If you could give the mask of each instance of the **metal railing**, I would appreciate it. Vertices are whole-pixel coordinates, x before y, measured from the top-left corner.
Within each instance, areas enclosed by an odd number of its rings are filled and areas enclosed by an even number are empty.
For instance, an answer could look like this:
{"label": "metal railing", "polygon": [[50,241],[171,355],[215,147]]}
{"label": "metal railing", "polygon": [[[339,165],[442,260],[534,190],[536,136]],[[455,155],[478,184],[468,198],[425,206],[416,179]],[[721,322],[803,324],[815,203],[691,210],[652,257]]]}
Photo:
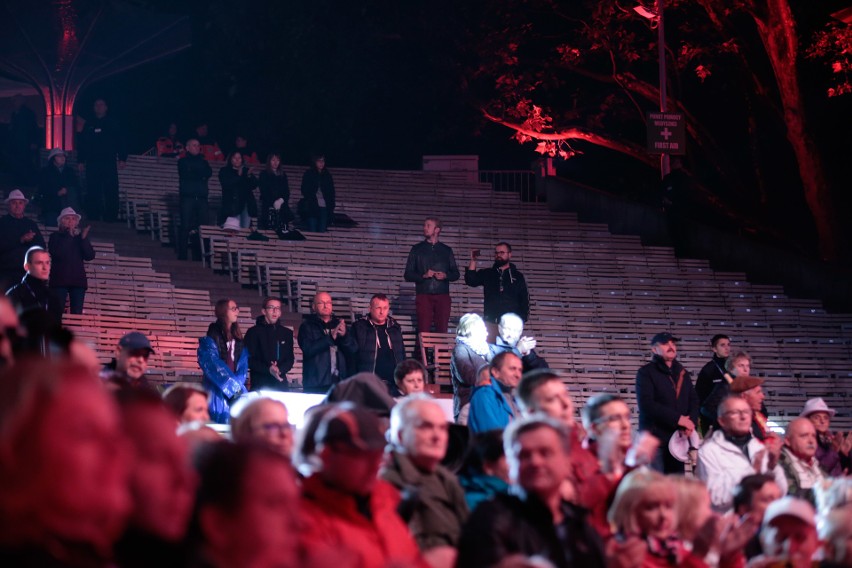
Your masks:
{"label": "metal railing", "polygon": [[535,173],[529,170],[479,170],[479,181],[482,183],[490,183],[495,192],[508,192],[517,193],[520,197],[522,201],[537,201]]}

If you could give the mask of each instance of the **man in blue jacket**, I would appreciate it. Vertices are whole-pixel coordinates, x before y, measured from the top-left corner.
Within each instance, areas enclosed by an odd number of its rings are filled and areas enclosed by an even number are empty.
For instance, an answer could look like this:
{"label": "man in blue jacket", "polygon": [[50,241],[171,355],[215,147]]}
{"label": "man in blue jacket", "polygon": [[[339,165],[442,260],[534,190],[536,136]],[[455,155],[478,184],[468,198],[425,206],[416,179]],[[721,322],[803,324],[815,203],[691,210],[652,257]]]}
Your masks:
{"label": "man in blue jacket", "polygon": [[490,384],[476,386],[471,397],[468,425],[473,433],[505,428],[519,414],[512,393],[519,383],[522,375],[522,360],[516,355],[509,351],[498,354],[492,361],[490,367]]}
{"label": "man in blue jacket", "polygon": [[668,449],[668,441],[675,432],[680,430],[688,437],[695,428],[699,410],[699,402],[689,373],[676,359],[678,338],[667,332],[657,334],[651,339],[652,361],[638,370],[636,380],[636,393],[639,412],[639,429],[648,431],[659,439],[661,443],[657,456],[651,465],[655,469],[667,473],[684,473],[684,464],[671,455]]}

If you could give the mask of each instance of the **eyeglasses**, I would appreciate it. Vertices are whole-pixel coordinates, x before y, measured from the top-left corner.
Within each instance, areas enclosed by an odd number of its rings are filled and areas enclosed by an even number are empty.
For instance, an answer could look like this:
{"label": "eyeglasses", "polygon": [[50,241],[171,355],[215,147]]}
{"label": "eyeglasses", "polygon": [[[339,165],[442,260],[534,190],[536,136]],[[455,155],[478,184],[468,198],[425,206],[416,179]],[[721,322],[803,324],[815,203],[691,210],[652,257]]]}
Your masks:
{"label": "eyeglasses", "polygon": [[258,426],[258,429],[263,431],[267,435],[277,434],[278,435],[284,435],[293,431],[294,427],[291,423],[266,423]]}
{"label": "eyeglasses", "polygon": [[268,306],[263,310],[270,311],[281,311],[281,307],[279,306]]}
{"label": "eyeglasses", "polygon": [[727,411],[722,414],[725,416],[732,416],[736,415],[740,416],[747,417],[751,416],[752,412],[749,408],[748,410],[733,410]]}
{"label": "eyeglasses", "polygon": [[228,307],[229,311],[239,311],[239,307],[238,306],[234,306],[232,307]]}
{"label": "eyeglasses", "polygon": [[594,422],[597,424],[605,423],[608,424],[613,424],[617,422],[630,423],[632,415],[631,411],[626,413],[608,415],[597,418]]}

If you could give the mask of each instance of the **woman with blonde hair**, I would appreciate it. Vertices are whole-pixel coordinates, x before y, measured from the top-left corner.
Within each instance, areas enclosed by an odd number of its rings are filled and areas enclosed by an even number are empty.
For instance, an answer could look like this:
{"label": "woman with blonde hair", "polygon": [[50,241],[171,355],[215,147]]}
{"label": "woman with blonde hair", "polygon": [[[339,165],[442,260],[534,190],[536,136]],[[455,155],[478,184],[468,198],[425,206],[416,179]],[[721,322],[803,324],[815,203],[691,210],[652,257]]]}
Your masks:
{"label": "woman with blonde hair", "polygon": [[477,383],[478,370],[488,363],[490,352],[487,341],[488,333],[484,320],[478,314],[468,313],[461,317],[457,329],[456,345],[453,351],[450,365],[452,382],[454,393],[453,403],[454,417],[457,424],[467,424],[467,418],[469,410],[469,403],[473,388]]}

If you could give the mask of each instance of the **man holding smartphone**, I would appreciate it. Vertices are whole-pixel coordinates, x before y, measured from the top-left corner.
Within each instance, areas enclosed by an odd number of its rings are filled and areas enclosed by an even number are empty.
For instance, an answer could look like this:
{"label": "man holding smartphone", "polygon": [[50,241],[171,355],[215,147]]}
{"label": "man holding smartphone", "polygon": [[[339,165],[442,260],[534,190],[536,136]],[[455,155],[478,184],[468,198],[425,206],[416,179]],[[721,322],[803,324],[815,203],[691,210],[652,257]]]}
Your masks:
{"label": "man holding smartphone", "polygon": [[476,270],[476,261],[480,253],[478,249],[472,250],[469,264],[465,272],[465,283],[471,287],[484,286],[484,319],[491,323],[499,323],[500,317],[507,313],[517,314],[523,321],[527,321],[529,314],[529,296],[525,278],[511,261],[512,253],[512,246],[506,242],[499,242],[495,247],[495,259],[492,267]]}

